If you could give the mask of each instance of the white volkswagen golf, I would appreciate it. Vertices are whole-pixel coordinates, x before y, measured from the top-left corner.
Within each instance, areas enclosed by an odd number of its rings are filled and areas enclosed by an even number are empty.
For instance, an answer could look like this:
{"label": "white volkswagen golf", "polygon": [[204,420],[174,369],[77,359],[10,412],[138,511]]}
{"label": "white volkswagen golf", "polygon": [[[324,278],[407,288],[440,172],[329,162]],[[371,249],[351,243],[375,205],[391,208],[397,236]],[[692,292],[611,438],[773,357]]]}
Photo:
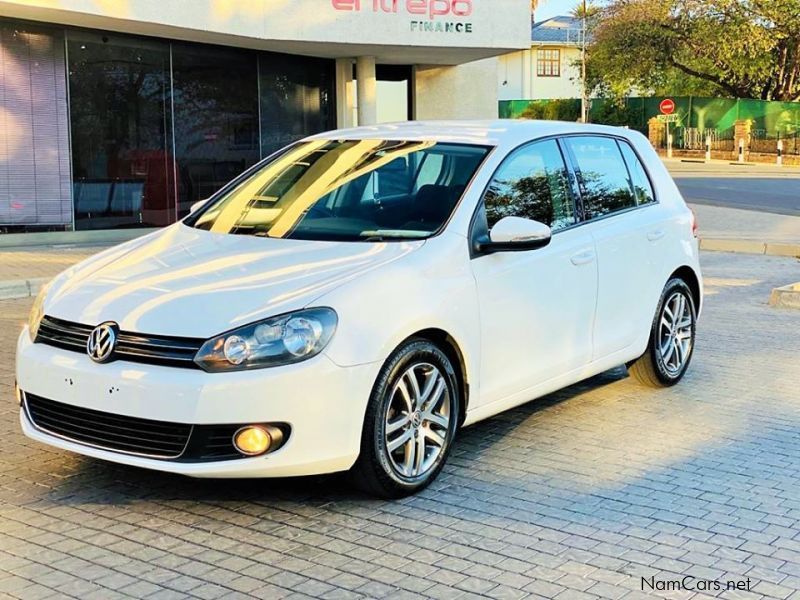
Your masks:
{"label": "white volkswagen golf", "polygon": [[438,476],[461,428],[623,363],[643,383],[664,387],[680,381],[690,363],[702,293],[694,217],[644,136],[624,129],[551,122],[411,122],[330,132],[295,143],[250,169],[174,225],[96,255],[57,276],[38,296],[17,347],[17,377],[22,429],[31,439],[109,461],[200,477],[269,477],[350,471],[355,482],[374,494],[392,498],[418,491]]}

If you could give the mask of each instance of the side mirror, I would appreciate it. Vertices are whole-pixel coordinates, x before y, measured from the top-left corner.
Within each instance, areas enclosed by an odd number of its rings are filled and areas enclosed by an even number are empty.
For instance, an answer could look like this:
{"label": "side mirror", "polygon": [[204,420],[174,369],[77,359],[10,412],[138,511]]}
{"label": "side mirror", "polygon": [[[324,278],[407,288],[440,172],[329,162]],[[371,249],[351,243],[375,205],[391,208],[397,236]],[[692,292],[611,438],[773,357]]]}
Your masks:
{"label": "side mirror", "polygon": [[204,205],[207,201],[207,199],[203,199],[205,200],[201,200],[194,203],[190,206],[189,214],[193,214],[194,213]]}
{"label": "side mirror", "polygon": [[534,220],[512,216],[503,218],[492,228],[487,239],[478,240],[476,249],[482,253],[525,251],[541,248],[548,245],[551,240],[551,230],[549,226]]}

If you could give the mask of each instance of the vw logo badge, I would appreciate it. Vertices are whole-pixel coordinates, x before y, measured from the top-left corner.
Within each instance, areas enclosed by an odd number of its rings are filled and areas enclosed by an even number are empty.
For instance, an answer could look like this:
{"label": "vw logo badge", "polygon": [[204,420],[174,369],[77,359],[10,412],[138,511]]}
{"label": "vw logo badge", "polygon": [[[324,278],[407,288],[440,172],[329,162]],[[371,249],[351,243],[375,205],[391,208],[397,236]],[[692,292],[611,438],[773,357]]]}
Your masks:
{"label": "vw logo badge", "polygon": [[90,334],[87,341],[87,352],[91,359],[99,363],[107,362],[113,354],[116,344],[119,330],[117,324],[113,322],[99,324]]}

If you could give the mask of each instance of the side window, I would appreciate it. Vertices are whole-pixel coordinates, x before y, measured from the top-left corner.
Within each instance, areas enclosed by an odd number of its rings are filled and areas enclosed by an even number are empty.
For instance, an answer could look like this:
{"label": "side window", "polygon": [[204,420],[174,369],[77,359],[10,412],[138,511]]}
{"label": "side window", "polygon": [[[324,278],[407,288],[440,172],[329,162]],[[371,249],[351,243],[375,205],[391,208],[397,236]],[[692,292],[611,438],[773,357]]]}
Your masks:
{"label": "side window", "polygon": [[629,144],[619,140],[619,145],[628,168],[633,184],[637,202],[639,205],[651,203],[655,202],[655,197],[651,183],[641,162]]}
{"label": "side window", "polygon": [[574,159],[586,218],[591,219],[636,206],[636,201],[633,194],[626,166],[616,141],[611,138],[588,136],[563,138]]}
{"label": "side window", "polygon": [[535,220],[548,224],[554,231],[576,223],[574,203],[569,189],[569,181],[563,159],[556,140],[548,140],[529,145],[512,153],[498,169],[484,196],[484,204],[489,230],[503,217],[516,216]]}

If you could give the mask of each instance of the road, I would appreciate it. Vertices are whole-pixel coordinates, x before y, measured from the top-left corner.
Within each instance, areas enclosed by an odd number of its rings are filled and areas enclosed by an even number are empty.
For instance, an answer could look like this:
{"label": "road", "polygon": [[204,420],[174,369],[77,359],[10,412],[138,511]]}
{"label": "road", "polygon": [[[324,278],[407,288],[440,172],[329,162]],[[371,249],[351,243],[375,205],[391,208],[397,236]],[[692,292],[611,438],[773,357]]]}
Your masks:
{"label": "road", "polygon": [[0,598],[149,598],[330,598],[413,598],[573,600],[670,598],[676,600],[714,600],[697,591],[642,593],[642,579],[738,582],[751,587],[749,592],[721,592],[720,600],[799,600],[800,580],[800,400],[797,392],[800,379],[800,311],[772,309],[765,302],[771,288],[797,279],[797,260],[776,257],[703,253],[707,300],[698,330],[697,351],[685,381],[670,389],[641,388],[619,368],[463,430],[441,479],[419,495],[392,503],[358,495],[339,477],[252,481],[202,481],[110,464],[40,445],[21,436],[13,395],[14,343],[32,300],[0,300]]}
{"label": "road", "polygon": [[720,161],[706,165],[701,163],[666,159],[665,163],[687,201],[691,203],[744,209],[788,215],[800,216],[800,168],[792,167],[778,167],[771,165],[733,165]]}

